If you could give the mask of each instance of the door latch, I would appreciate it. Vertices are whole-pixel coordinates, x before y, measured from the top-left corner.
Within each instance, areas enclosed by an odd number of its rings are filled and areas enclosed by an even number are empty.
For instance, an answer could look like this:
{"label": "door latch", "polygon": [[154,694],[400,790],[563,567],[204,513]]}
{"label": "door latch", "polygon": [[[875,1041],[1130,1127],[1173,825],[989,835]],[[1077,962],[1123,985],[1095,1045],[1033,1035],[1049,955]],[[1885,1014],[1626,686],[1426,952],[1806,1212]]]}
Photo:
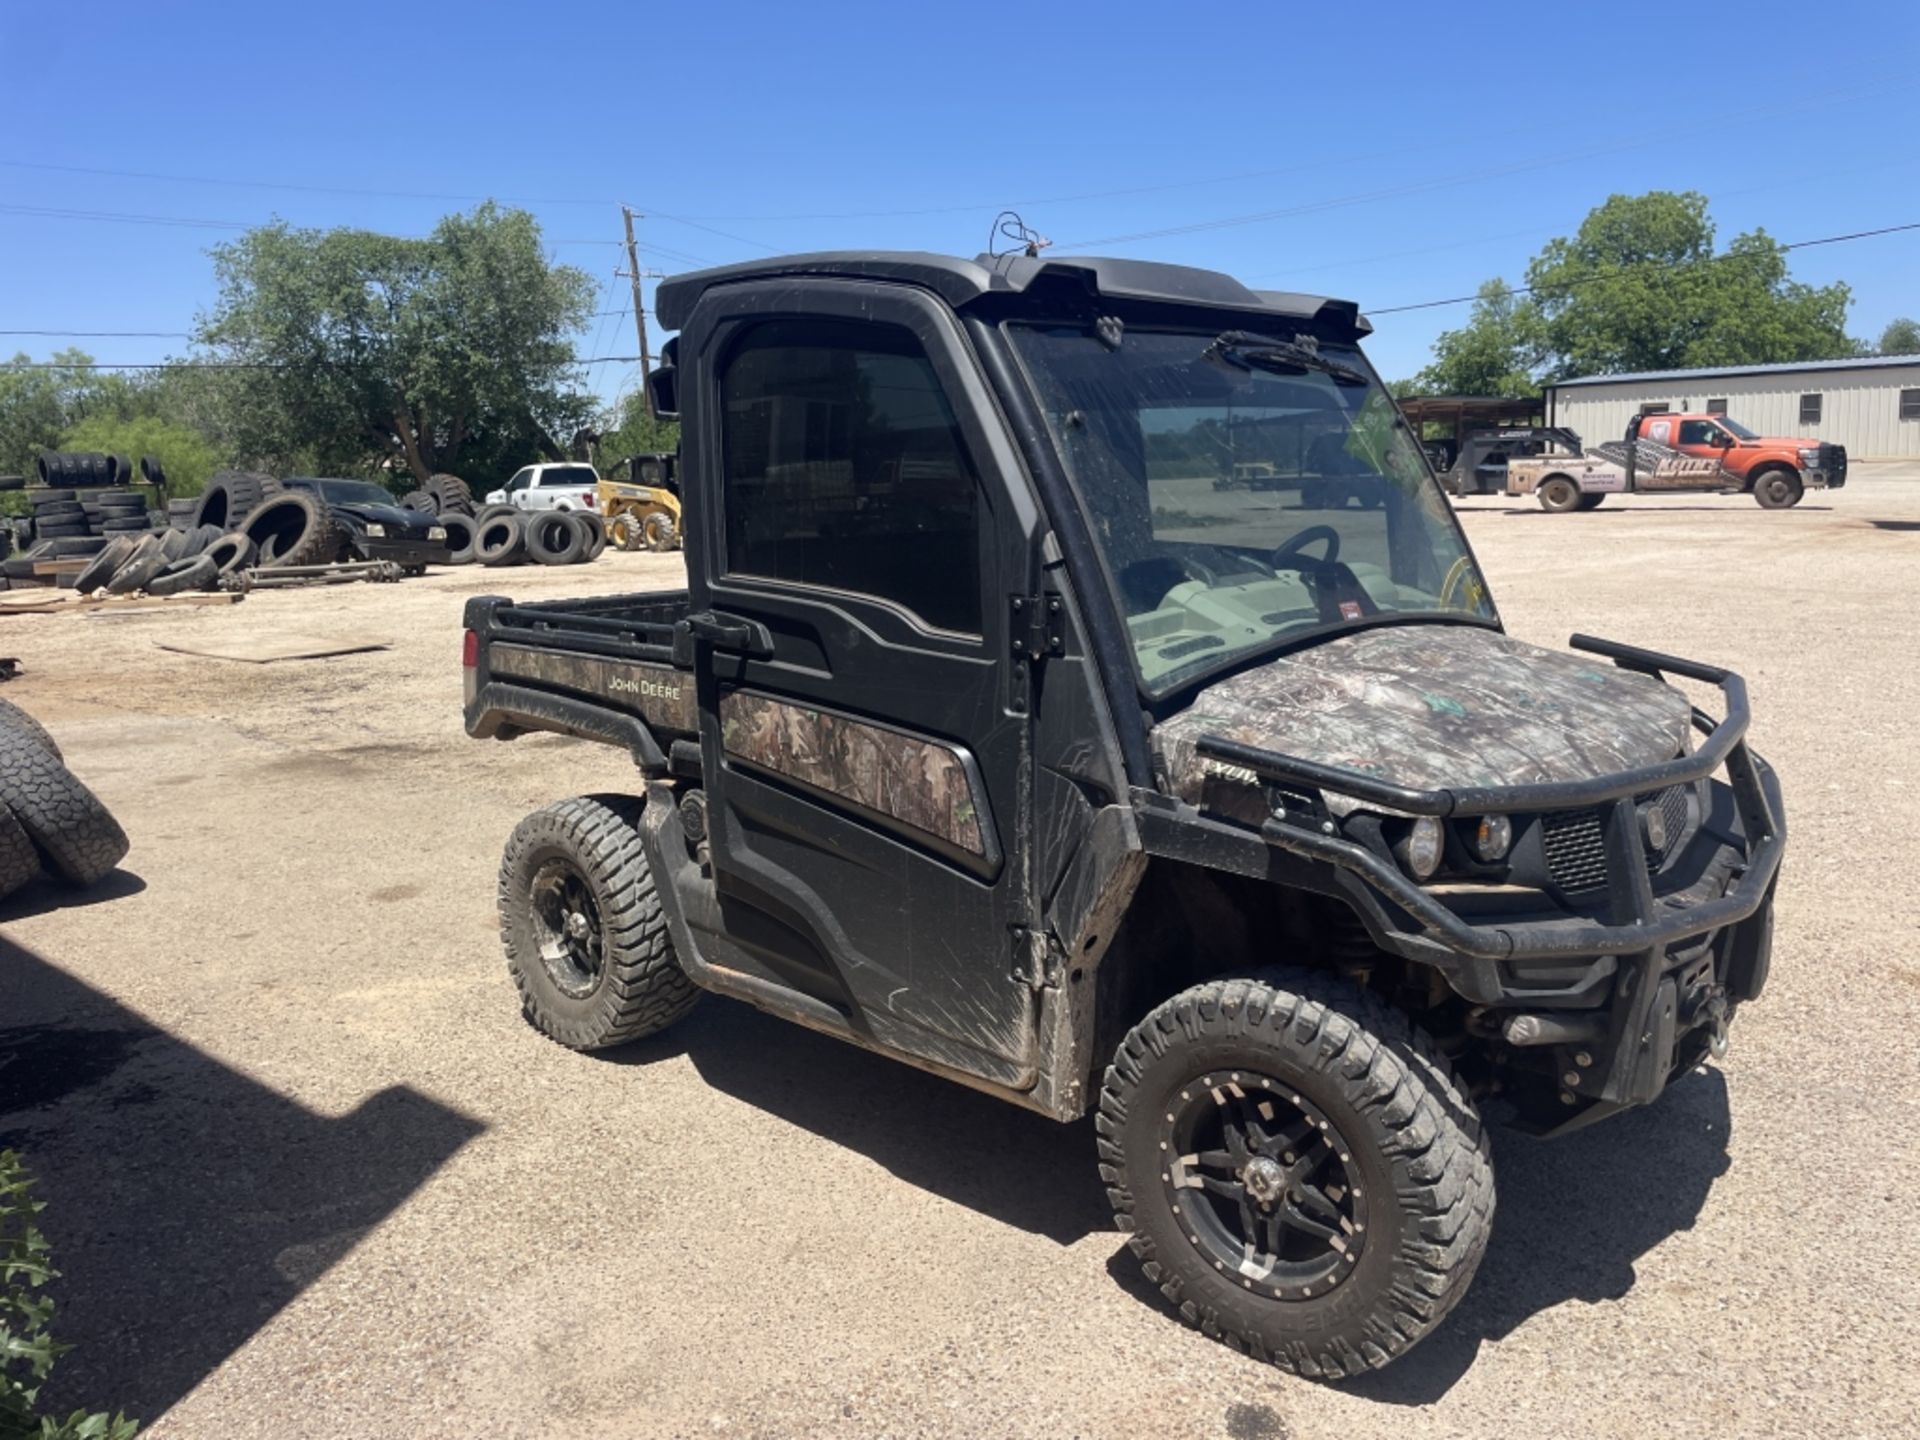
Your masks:
{"label": "door latch", "polygon": [[706,641],[719,651],[757,656],[772,655],[771,638],[763,625],[749,620],[723,615],[713,611],[689,614],[678,623],[681,632],[693,638]]}

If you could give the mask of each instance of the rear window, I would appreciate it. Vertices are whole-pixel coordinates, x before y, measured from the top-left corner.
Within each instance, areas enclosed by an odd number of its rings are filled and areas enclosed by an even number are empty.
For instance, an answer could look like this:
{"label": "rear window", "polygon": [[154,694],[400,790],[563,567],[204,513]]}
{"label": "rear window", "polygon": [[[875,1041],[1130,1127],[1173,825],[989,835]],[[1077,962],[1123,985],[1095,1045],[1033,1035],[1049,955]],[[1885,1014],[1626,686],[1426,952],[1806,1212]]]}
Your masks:
{"label": "rear window", "polygon": [[594,486],[597,482],[597,473],[590,466],[562,466],[543,471],[539,483],[542,487],[555,486],[573,487]]}

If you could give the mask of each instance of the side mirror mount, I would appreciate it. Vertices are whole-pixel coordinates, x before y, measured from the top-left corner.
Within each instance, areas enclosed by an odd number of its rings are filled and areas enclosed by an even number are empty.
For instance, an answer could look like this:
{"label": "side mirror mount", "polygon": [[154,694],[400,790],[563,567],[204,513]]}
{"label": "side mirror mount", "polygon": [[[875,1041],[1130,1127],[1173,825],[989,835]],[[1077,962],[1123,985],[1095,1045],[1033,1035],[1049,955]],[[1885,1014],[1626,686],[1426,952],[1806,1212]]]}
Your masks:
{"label": "side mirror mount", "polygon": [[672,364],[662,364],[650,372],[646,381],[650,402],[655,415],[661,418],[676,418],[680,412],[677,402],[677,370]]}

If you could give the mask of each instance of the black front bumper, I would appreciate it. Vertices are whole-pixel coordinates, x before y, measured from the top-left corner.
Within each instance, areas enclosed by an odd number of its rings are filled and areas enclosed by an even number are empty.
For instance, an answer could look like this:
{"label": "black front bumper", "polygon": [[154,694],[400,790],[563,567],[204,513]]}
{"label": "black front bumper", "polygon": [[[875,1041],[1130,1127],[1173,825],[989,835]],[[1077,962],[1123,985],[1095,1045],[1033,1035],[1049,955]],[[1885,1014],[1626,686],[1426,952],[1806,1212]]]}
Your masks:
{"label": "black front bumper", "polygon": [[355,533],[350,541],[358,557],[365,560],[388,561],[405,566],[450,565],[452,552],[445,543],[407,537],[370,537]]}
{"label": "black front bumper", "polygon": [[[1212,737],[1199,741],[1200,753],[1255,772],[1266,783],[1275,810],[1260,832],[1269,845],[1336,868],[1343,890],[1383,949],[1439,968],[1453,989],[1512,1045],[1549,1047],[1587,1061],[1561,1071],[1581,1112],[1644,1103],[1723,1035],[1734,1004],[1757,996],[1765,980],[1771,944],[1771,898],[1787,835],[1778,778],[1744,743],[1749,716],[1744,683],[1731,671],[1577,635],[1571,645],[1657,678],[1664,672],[1716,684],[1726,699],[1726,716],[1717,722],[1696,709],[1692,720],[1704,738],[1692,755],[1584,781],[1455,790],[1413,790],[1366,775]],[[1593,810],[1597,815],[1606,850],[1606,889],[1592,905],[1512,908],[1427,889],[1327,819],[1326,791],[1408,815],[1448,818]],[[1649,871],[1637,802],[1651,791],[1709,780],[1712,809],[1690,841],[1688,863],[1662,872],[1661,889]]]}

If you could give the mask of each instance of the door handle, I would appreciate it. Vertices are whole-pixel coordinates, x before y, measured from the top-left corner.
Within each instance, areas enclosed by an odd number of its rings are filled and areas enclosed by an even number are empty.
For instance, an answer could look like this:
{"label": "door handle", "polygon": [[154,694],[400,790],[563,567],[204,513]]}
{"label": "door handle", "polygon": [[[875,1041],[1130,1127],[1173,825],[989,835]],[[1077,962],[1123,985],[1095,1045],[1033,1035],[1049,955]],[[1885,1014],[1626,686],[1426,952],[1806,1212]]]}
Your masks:
{"label": "door handle", "polygon": [[773,652],[771,638],[764,626],[752,621],[724,615],[713,611],[692,613],[678,622],[682,631],[694,638],[706,641],[719,651],[769,657]]}

